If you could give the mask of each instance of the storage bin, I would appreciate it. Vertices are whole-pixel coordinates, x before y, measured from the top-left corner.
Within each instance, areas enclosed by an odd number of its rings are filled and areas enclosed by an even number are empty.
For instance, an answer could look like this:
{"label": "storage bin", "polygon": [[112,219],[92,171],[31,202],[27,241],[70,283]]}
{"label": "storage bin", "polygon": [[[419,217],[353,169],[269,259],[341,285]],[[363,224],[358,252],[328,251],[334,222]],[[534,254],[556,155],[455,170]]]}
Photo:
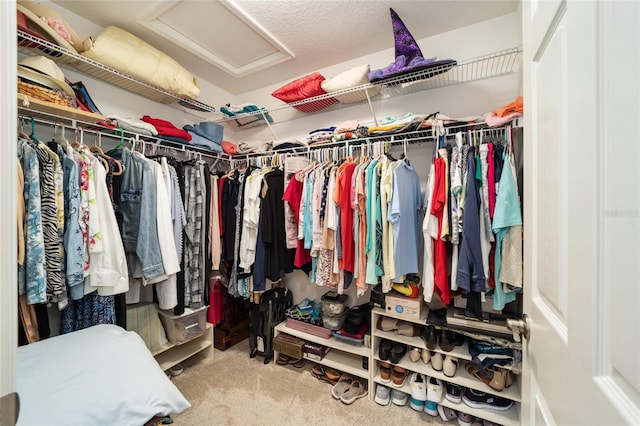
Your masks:
{"label": "storage bin", "polygon": [[339,330],[343,325],[346,319],[346,312],[341,313],[343,314],[337,315],[322,315],[323,323],[323,327],[332,330]]}
{"label": "storage bin", "polygon": [[305,341],[294,336],[283,334],[281,334],[273,338],[273,349],[274,351],[288,356],[294,359],[302,359],[303,355],[303,348]]}
{"label": "storage bin", "polygon": [[169,342],[176,344],[181,344],[198,337],[204,334],[206,323],[206,318],[207,306],[195,309],[186,308],[184,314],[180,315],[173,315],[171,310],[167,311],[159,311],[160,318],[165,329]]}
{"label": "storage bin", "polygon": [[340,315],[347,310],[347,305],[348,295],[344,294],[340,295],[333,291],[329,291],[323,295],[321,299],[322,303],[322,312],[323,316],[335,316]]}

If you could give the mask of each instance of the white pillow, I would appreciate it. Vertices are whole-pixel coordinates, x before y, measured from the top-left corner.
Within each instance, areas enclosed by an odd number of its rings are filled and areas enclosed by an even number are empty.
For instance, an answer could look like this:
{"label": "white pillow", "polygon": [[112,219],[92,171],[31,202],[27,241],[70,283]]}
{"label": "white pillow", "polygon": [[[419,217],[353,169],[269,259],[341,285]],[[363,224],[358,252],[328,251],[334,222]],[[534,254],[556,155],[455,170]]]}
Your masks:
{"label": "white pillow", "polygon": [[143,425],[156,415],[163,416],[180,413],[191,406],[162,370],[139,335],[114,325],[97,325],[86,329],[54,337],[18,348],[17,389],[20,399],[20,411],[17,425]]}
{"label": "white pillow", "polygon": [[[329,94],[338,91],[352,88],[369,83],[368,73],[370,72],[370,64],[365,64],[343,72],[330,79],[324,80],[321,84],[322,89]],[[340,103],[353,103],[362,101],[367,99],[364,89],[334,96]],[[383,86],[374,86],[367,89],[370,97],[377,95]]]}

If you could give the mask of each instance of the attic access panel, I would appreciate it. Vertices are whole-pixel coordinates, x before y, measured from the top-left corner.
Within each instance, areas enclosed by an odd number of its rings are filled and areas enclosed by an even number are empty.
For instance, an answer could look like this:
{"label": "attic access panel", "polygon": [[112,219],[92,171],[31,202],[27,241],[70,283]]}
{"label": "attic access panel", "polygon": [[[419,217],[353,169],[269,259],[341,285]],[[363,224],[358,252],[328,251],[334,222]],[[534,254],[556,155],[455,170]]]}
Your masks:
{"label": "attic access panel", "polygon": [[236,5],[232,0],[202,1],[171,0],[160,2],[138,19],[141,24],[174,43],[184,48],[231,75],[238,78],[252,74],[294,58],[294,54],[289,49],[276,39],[257,22]]}

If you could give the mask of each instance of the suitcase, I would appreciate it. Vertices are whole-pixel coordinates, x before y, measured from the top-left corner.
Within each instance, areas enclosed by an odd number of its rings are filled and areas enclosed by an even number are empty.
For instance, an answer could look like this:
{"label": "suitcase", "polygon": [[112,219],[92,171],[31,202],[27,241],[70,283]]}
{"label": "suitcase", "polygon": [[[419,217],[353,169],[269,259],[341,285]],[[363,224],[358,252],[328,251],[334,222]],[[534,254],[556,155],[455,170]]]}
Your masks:
{"label": "suitcase", "polygon": [[250,357],[253,358],[259,355],[264,356],[264,364],[268,364],[272,360],[274,353],[273,347],[274,327],[281,322],[286,319],[285,313],[287,309],[293,305],[293,299],[291,291],[285,288],[270,288],[262,294],[258,303],[252,303],[250,310],[249,336],[250,344]]}

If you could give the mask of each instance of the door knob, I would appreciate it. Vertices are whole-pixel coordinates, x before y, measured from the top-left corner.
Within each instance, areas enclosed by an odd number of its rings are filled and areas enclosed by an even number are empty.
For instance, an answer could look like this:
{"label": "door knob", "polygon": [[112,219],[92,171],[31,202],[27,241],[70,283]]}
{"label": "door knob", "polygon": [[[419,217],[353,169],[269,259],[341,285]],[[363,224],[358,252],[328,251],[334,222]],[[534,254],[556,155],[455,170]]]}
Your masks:
{"label": "door knob", "polygon": [[521,342],[523,337],[529,341],[530,336],[530,332],[529,317],[525,312],[520,320],[512,319],[507,319],[507,326],[512,332],[513,337],[516,342]]}

